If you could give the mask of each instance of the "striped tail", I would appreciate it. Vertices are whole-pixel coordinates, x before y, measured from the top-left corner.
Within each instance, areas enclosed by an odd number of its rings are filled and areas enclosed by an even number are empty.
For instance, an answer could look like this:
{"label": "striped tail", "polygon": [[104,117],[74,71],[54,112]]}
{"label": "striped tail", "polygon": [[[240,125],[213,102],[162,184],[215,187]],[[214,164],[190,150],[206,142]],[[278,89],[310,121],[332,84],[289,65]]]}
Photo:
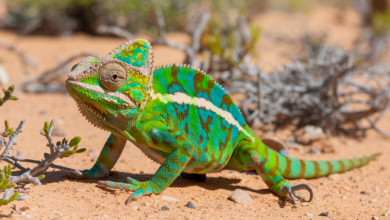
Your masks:
{"label": "striped tail", "polygon": [[370,161],[376,158],[380,153],[375,154],[368,157],[364,157],[355,159],[348,160],[348,159],[329,161],[313,161],[301,160],[287,157],[276,152],[270,149],[268,149],[269,158],[274,158],[277,162],[276,164],[277,168],[284,178],[289,179],[307,178],[306,179],[312,178],[316,178],[326,176],[330,174],[343,172],[366,165]]}

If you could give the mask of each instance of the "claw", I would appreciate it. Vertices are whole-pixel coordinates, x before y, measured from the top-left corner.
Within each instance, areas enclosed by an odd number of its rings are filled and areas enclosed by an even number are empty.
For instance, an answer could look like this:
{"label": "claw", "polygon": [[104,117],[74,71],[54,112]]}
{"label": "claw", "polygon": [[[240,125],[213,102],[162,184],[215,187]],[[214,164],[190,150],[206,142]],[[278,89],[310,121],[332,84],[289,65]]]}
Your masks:
{"label": "claw", "polygon": [[[305,184],[301,184],[291,187],[291,191],[294,193],[295,191],[302,190],[307,190],[310,194],[310,198],[306,201],[308,202],[312,201],[314,195],[313,191],[309,185]],[[298,198],[301,197],[304,199],[303,195],[302,197],[298,192],[295,193],[298,193]]]}
{"label": "claw", "polygon": [[303,189],[307,190],[310,194],[310,199],[306,202],[310,202],[313,198],[313,190],[306,184],[298,184],[300,185],[290,186],[284,186],[282,190],[283,191],[288,191],[285,193],[293,202],[293,204],[296,204],[296,199],[295,197],[299,198],[297,199],[305,200],[305,197],[304,197],[297,192],[299,190],[303,190]]}
{"label": "claw", "polygon": [[133,196],[133,192],[126,201],[125,204],[126,205],[128,205],[133,199],[136,200]]}

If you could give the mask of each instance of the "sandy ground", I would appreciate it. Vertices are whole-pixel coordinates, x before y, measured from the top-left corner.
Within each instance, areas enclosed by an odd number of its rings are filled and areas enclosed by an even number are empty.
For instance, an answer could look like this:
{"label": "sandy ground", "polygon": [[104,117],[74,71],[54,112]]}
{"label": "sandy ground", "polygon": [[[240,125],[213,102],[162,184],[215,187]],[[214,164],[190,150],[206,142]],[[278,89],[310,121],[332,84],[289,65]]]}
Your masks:
{"label": "sandy ground", "polygon": [[[0,213],[5,214],[11,213],[13,204],[19,209],[26,208],[23,214],[19,211],[17,218],[46,219],[140,219],[150,218],[171,219],[370,219],[390,209],[390,166],[388,160],[390,156],[390,140],[383,138],[375,132],[369,132],[368,137],[362,140],[357,140],[342,138],[330,138],[337,153],[317,155],[302,154],[302,150],[291,150],[293,157],[312,160],[326,160],[357,157],[382,151],[382,156],[365,167],[344,173],[311,180],[294,180],[290,183],[307,183],[313,188],[315,196],[312,202],[294,205],[273,195],[259,176],[229,171],[219,173],[207,174],[207,182],[201,183],[179,178],[167,189],[161,195],[141,198],[127,206],[123,205],[130,193],[114,193],[113,190],[97,187],[96,180],[75,180],[67,179],[64,172],[48,170],[42,186],[31,186],[27,191],[27,201],[13,201],[12,205],[0,207]],[[43,153],[48,151],[44,137],[39,134],[45,121],[56,120],[56,126],[66,131],[66,138],[70,139],[77,135],[82,137],[81,147],[86,148],[88,152],[59,160],[54,163],[82,170],[92,167],[96,158],[109,134],[92,126],[79,114],[75,103],[68,95],[56,94],[28,94],[17,92],[20,101],[6,103],[0,110],[0,121],[9,120],[11,126],[16,127],[23,118],[27,119],[23,132],[18,138],[13,155],[20,151],[22,158],[43,159]],[[342,22],[336,19],[337,11],[325,8],[321,10],[302,15],[277,12],[267,12],[255,18],[255,21],[263,27],[263,35],[270,33],[275,35],[298,36],[301,32],[296,31],[294,27],[328,33],[328,42],[350,47],[359,32],[359,18],[351,9],[344,10]],[[41,65],[32,71],[31,76],[56,65],[61,60],[82,51],[91,51],[102,57],[124,41],[120,39],[85,36],[80,34],[69,37],[56,38],[43,36],[34,36],[19,38],[13,33],[0,30],[0,41],[17,42],[17,46]],[[137,148],[129,143],[113,170],[115,174],[107,179],[124,182],[127,175],[142,181],[150,179],[159,166],[150,160]],[[274,69],[289,61],[287,54],[293,54],[293,45],[276,42],[264,36],[258,46],[258,56],[253,60],[265,69]],[[9,71],[11,84],[18,84],[26,78],[17,57],[0,49],[1,64]],[[184,57],[180,52],[164,47],[155,47],[155,65],[182,61]],[[247,206],[236,204],[226,199],[234,189],[244,189],[255,201]],[[390,112],[381,119],[381,128],[390,131]],[[187,42],[189,38],[182,34],[171,34],[169,38]],[[178,198],[180,202],[168,202],[163,200],[162,195]],[[184,206],[191,200],[197,209],[190,209]],[[329,217],[318,217],[320,212],[329,212]],[[161,211],[162,206],[170,207],[168,211]],[[138,206],[138,211],[133,211],[133,206]],[[56,142],[64,137],[55,137]],[[307,213],[315,216],[310,218]]]}

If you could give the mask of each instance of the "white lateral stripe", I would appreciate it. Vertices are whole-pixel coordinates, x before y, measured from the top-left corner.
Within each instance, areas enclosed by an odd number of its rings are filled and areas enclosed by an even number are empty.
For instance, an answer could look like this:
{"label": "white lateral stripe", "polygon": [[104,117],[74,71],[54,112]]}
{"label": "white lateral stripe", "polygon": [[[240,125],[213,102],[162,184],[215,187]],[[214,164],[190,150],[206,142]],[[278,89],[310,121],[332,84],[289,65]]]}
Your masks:
{"label": "white lateral stripe", "polygon": [[168,101],[180,104],[192,104],[198,107],[200,107],[213,112],[225,119],[228,123],[235,126],[241,131],[251,138],[252,141],[254,141],[254,138],[235,120],[230,112],[229,112],[217,107],[211,102],[203,98],[195,97],[193,98],[184,93],[180,92],[177,92],[173,94],[165,94],[163,95],[160,93],[155,94],[152,88],[151,95],[152,100],[157,99],[165,103],[169,102]]}
{"label": "white lateral stripe", "polygon": [[[135,103],[131,100],[124,94],[117,92],[110,92],[106,93],[101,87],[80,82],[76,81],[68,80],[66,81],[77,86],[93,91],[98,93],[103,94],[114,97],[118,98],[125,102],[132,107],[136,107]],[[111,101],[116,103],[116,100],[112,99],[104,99],[107,101]]]}

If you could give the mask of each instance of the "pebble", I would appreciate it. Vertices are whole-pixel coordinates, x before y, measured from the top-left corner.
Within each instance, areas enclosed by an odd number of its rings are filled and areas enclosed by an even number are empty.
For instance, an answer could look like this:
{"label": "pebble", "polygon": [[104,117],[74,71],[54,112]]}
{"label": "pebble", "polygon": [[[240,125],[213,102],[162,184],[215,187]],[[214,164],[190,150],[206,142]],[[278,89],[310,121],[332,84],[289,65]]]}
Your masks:
{"label": "pebble", "polygon": [[328,216],[329,214],[329,212],[323,212],[318,215],[320,216]]}
{"label": "pebble", "polygon": [[17,151],[17,155],[18,157],[22,155],[22,152],[18,150]]}
{"label": "pebble", "polygon": [[217,209],[223,209],[223,207],[221,206],[217,206]]}
{"label": "pebble", "polygon": [[186,204],[186,207],[193,209],[196,209],[195,205],[190,201]]}
{"label": "pebble", "polygon": [[133,211],[137,211],[138,210],[138,206],[132,206],[131,209]]}
{"label": "pebble", "polygon": [[371,203],[371,201],[367,199],[363,198],[360,198],[360,201],[364,202]]}
{"label": "pebble", "polygon": [[253,203],[253,201],[251,197],[243,190],[239,189],[235,189],[232,193],[228,198],[230,200],[236,203],[244,205],[248,205]]}
{"label": "pebble", "polygon": [[163,211],[168,210],[170,209],[166,206],[162,206],[161,209],[161,210],[165,210]]}
{"label": "pebble", "polygon": [[169,201],[176,202],[181,200],[175,198],[166,196],[162,196],[162,199],[166,201]]}
{"label": "pebble", "polygon": [[308,202],[302,202],[302,206],[308,206],[309,205]]}
{"label": "pebble", "polygon": [[26,212],[21,212],[21,216],[26,216]]}
{"label": "pebble", "polygon": [[153,218],[154,216],[155,215],[149,214],[147,214],[146,217]]}
{"label": "pebble", "polygon": [[374,216],[373,215],[372,220],[379,220],[380,218],[376,216]]}
{"label": "pebble", "polygon": [[314,215],[310,213],[306,213],[306,216],[311,217],[315,216]]}
{"label": "pebble", "polygon": [[51,134],[54,136],[64,136],[62,137],[66,136],[67,132],[63,129],[58,127],[54,127]]}
{"label": "pebble", "polygon": [[82,191],[86,191],[82,189],[76,189],[76,191],[81,192]]}

